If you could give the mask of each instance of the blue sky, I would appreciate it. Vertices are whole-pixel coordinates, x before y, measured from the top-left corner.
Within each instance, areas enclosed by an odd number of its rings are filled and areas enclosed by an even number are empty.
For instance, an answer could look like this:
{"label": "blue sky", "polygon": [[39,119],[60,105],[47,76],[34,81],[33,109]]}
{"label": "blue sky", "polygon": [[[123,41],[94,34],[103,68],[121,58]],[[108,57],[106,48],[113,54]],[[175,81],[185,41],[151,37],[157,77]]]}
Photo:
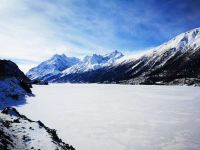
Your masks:
{"label": "blue sky", "polygon": [[200,0],[112,0],[29,0],[0,0],[0,48],[1,58],[12,59],[20,65],[27,69],[45,59],[56,53],[60,54],[64,53],[69,56],[75,56],[80,57],[85,55],[89,55],[93,53],[105,53],[110,52],[116,49],[124,53],[137,52],[162,44],[180,33],[200,26]]}

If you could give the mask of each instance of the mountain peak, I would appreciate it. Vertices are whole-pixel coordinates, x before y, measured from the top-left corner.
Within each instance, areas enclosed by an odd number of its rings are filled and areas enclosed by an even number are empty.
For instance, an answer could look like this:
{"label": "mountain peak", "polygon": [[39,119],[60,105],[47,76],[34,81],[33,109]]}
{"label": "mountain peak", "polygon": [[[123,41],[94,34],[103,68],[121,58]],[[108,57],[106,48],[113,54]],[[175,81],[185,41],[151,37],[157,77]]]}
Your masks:
{"label": "mountain peak", "polygon": [[51,58],[46,61],[43,62],[36,67],[31,69],[26,75],[32,79],[40,79],[41,77],[58,74],[65,69],[70,67],[80,62],[81,61],[77,58],[73,57],[68,57],[64,54],[58,55],[60,54],[56,54],[51,57]]}
{"label": "mountain peak", "polygon": [[118,50],[114,50],[114,51],[110,53],[105,55],[105,57],[123,57],[124,55],[120,52]]}
{"label": "mountain peak", "polygon": [[111,53],[117,54],[118,53],[123,54],[117,50],[115,50],[112,52]]}
{"label": "mountain peak", "polygon": [[59,54],[61,55],[57,54],[55,54],[50,58],[53,59],[59,59],[63,58],[64,59],[68,57],[64,54]]}
{"label": "mountain peak", "polygon": [[167,49],[172,48],[181,49],[196,48],[197,45],[200,45],[200,28],[197,28],[193,29],[187,32],[183,33],[180,34],[166,43],[165,43],[162,45],[157,48],[163,49]]}
{"label": "mountain peak", "polygon": [[92,56],[86,56],[83,58],[83,62],[86,63],[93,64],[97,63],[101,63],[103,59],[104,59],[102,55],[93,54]]}
{"label": "mountain peak", "polygon": [[[103,81],[113,81],[114,78],[122,80],[130,79],[130,75],[135,79],[138,75],[138,80],[133,79],[132,83],[144,82],[141,80],[145,79],[142,75],[150,75],[150,73],[157,73],[156,70],[163,76],[165,75],[162,71],[164,65],[167,72],[168,71],[171,75],[171,69],[175,68],[178,72],[176,65],[180,67],[184,69],[182,71],[179,76],[185,75],[185,71],[186,71],[184,67],[189,70],[193,64],[194,71],[196,71],[199,65],[200,38],[200,27],[186,32],[179,35],[167,42],[157,47],[150,49],[146,52],[133,57],[125,57],[122,53],[117,50],[115,50],[105,55],[101,55],[95,54],[88,56],[84,57],[84,59],[78,63],[67,68],[62,71],[60,70],[59,74],[55,74],[56,70],[51,69],[55,75],[48,78],[45,77],[46,81],[54,81],[52,82],[61,81],[80,81],[78,80],[85,81],[95,81],[95,79],[98,83],[100,78],[102,82]],[[40,77],[40,74],[34,74],[39,77]],[[48,69],[44,68],[43,72]],[[182,66],[183,62],[186,66]],[[195,74],[199,75],[199,71]],[[98,69],[101,69],[96,72],[94,72]],[[191,75],[192,77],[196,77],[192,74]],[[187,72],[188,74],[194,72]],[[173,66],[172,64],[177,64]],[[96,76],[98,72],[98,77]],[[173,76],[176,78],[176,75]],[[105,80],[103,79],[105,76]],[[87,72],[89,75],[88,77]]]}

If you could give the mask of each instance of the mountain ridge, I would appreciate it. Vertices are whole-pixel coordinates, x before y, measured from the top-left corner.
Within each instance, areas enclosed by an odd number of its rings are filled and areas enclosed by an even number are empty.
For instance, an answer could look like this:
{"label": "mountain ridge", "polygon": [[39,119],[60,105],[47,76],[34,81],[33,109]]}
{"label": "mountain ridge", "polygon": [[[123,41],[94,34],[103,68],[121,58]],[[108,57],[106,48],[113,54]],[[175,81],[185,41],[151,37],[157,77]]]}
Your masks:
{"label": "mountain ridge", "polygon": [[[35,79],[44,80],[48,80],[48,79],[53,77],[54,76],[64,75],[68,74],[85,72],[91,70],[95,70],[103,67],[110,64],[114,63],[114,61],[124,56],[122,53],[116,50],[106,55],[94,54],[90,56],[86,56],[81,60],[77,58],[73,57],[68,57],[64,54],[60,55],[56,54],[54,55],[49,59],[41,63],[37,66],[29,70],[29,71],[27,74],[28,77],[33,80]],[[66,63],[66,59],[71,60],[67,62]]]}
{"label": "mountain ridge", "polygon": [[26,74],[29,78],[33,80],[34,79],[40,79],[42,75],[43,76],[44,76],[52,74],[57,74],[64,70],[66,68],[70,67],[75,64],[80,62],[81,61],[77,58],[73,57],[68,57],[64,54],[58,55],[59,54],[55,54],[49,59],[41,63],[37,66],[29,70],[27,74]]}
{"label": "mountain ridge", "polygon": [[195,84],[199,84],[199,74],[200,58],[200,28],[195,28],[195,29],[182,33],[174,38],[163,44],[157,47],[153,48],[147,53],[140,56],[136,58],[131,58],[125,59],[125,56],[120,57],[110,64],[109,65],[105,65],[97,69],[85,70],[81,72],[72,72],[58,75],[50,78],[46,78],[46,81],[55,82],[65,82],[80,83],[84,82],[91,83],[114,83],[137,84],[188,84],[186,85]]}

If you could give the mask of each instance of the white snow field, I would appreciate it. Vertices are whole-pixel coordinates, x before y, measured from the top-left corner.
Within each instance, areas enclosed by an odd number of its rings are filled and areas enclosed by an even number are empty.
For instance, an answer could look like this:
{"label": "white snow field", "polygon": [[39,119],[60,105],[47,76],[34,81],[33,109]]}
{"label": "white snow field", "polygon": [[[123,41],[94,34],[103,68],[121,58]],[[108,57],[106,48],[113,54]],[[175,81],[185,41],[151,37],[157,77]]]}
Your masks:
{"label": "white snow field", "polygon": [[59,136],[66,142],[71,144],[78,150],[200,150],[200,88],[196,87],[176,86],[143,86],[139,85],[135,86],[131,85],[115,85],[93,84],[51,84],[47,86],[35,85],[33,89],[34,97],[29,97],[26,104],[17,107],[19,112],[34,120],[41,120],[49,127],[57,129]]}

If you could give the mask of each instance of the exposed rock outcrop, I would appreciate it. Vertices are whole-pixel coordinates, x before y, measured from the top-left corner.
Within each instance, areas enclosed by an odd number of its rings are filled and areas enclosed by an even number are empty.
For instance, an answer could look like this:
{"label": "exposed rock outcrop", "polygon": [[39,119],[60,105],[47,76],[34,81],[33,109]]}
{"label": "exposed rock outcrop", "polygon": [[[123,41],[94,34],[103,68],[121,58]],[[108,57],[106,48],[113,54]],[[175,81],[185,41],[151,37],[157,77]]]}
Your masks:
{"label": "exposed rock outcrop", "polygon": [[23,80],[25,82],[29,82],[31,81],[18,67],[15,63],[9,60],[0,60],[0,79],[10,78],[14,77],[18,80]]}

